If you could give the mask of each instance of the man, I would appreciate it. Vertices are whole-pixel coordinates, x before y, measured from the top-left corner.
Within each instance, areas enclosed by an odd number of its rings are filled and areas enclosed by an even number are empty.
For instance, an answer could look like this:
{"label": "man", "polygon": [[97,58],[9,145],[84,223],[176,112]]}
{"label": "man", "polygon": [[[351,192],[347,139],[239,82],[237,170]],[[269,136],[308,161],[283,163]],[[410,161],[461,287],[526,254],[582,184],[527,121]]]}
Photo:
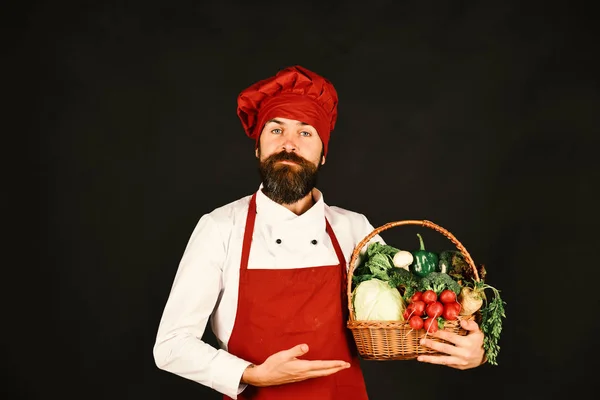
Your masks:
{"label": "man", "polygon": [[[336,124],[338,97],[335,88],[328,80],[300,66],[282,69],[277,75],[258,82],[243,91],[238,98],[238,114],[247,135],[256,141],[255,150],[262,182],[256,192],[201,216],[183,255],[160,324],[154,349],[155,362],[159,368],[210,387],[223,394],[225,399],[327,399],[364,400],[368,398],[354,343],[345,326],[347,309],[345,291],[348,262],[356,245],[374,229],[364,215],[326,204],[322,193],[315,187],[319,169],[326,161],[330,134]],[[443,356],[423,356],[418,360],[463,369],[479,366],[483,358],[483,335],[474,321],[462,323],[469,333],[466,337],[441,331],[433,335],[451,341],[453,345],[426,340],[424,345],[448,354]],[[201,340],[208,320],[221,348],[216,349]]]}

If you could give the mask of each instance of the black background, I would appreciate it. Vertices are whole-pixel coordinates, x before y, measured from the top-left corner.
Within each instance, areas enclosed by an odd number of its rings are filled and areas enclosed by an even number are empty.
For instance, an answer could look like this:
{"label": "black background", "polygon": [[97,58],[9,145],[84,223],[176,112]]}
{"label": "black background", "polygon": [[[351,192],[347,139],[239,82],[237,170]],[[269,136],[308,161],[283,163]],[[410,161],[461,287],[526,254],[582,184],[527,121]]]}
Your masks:
{"label": "black background", "polygon": [[[237,94],[246,86],[297,63],[331,79],[340,94],[339,120],[330,142],[330,153],[318,184],[327,202],[366,214],[374,226],[402,219],[429,219],[450,230],[488,271],[488,283],[500,289],[507,306],[498,365],[462,371],[408,361],[363,363],[370,396],[374,400],[400,396],[420,399],[484,397],[502,398],[527,393],[536,398],[561,398],[593,387],[591,368],[599,355],[594,339],[598,326],[596,218],[597,146],[599,99],[595,14],[574,2],[341,2],[227,2],[39,2],[5,7],[5,73],[6,127],[14,116],[17,129],[6,129],[8,155],[24,154],[6,169],[12,187],[5,197],[17,206],[5,209],[5,221],[16,222],[8,231],[16,260],[6,265],[3,388],[11,399],[35,399],[69,395],[89,399],[219,399],[217,392],[157,369],[151,354],[157,327],[178,263],[194,225],[203,213],[255,191],[259,184],[252,141],[245,136],[235,112]],[[381,234],[389,243],[402,247],[416,246],[415,229],[398,227]],[[450,244],[433,231],[424,233],[428,247],[442,249]]]}

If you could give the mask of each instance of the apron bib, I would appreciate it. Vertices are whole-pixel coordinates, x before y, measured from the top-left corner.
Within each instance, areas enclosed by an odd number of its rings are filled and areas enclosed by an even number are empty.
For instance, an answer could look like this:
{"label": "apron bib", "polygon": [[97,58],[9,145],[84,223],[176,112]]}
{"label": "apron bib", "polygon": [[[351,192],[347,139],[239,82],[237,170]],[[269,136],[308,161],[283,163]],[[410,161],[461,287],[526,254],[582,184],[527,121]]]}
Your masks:
{"label": "apron bib", "polygon": [[[250,202],[244,236],[240,272],[237,314],[228,347],[229,352],[258,366],[274,353],[291,348],[302,343],[308,344],[310,350],[301,358],[309,360],[343,360],[351,363],[351,367],[328,376],[308,379],[304,381],[268,387],[254,387],[249,385],[237,398],[244,400],[343,400],[368,400],[367,393],[355,346],[351,335],[344,324],[347,319],[346,270],[345,259],[333,230],[326,219],[326,229],[334,246],[339,263],[334,265],[291,269],[247,269],[256,213],[256,193]],[[225,395],[225,400],[232,400]]]}

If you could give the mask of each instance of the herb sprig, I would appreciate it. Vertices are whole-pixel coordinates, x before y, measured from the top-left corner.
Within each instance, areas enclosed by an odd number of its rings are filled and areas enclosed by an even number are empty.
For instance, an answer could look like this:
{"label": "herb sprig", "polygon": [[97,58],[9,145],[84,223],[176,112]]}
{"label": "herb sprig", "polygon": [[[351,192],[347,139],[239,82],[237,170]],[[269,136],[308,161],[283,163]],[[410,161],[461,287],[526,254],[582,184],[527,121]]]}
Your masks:
{"label": "herb sprig", "polygon": [[501,298],[499,290],[481,281],[475,283],[475,287],[480,290],[491,289],[495,296],[489,301],[486,300],[486,304],[481,310],[481,321],[480,328],[484,335],[484,349],[486,356],[488,362],[493,365],[498,365],[497,361],[497,357],[500,350],[499,341],[502,330],[502,318],[506,318],[504,306],[507,304]]}

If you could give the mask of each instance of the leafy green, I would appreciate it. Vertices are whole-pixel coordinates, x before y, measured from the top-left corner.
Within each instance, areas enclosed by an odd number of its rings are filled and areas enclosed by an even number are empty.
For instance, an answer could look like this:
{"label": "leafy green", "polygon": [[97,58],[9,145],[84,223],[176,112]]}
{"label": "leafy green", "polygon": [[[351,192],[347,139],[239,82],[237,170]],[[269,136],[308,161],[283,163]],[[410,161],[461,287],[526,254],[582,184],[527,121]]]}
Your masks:
{"label": "leafy green", "polygon": [[373,242],[368,246],[361,262],[356,268],[352,275],[353,288],[361,282],[375,278],[388,282],[390,281],[390,277],[388,273],[394,268],[393,263],[393,257],[399,250],[394,247],[377,242]]}
{"label": "leafy green", "polygon": [[391,257],[383,253],[375,253],[367,260],[365,264],[367,268],[369,268],[373,275],[377,278],[385,281],[389,280],[388,270],[389,272],[393,266]]}
{"label": "leafy green", "polygon": [[[452,250],[443,251],[444,255],[444,259],[449,258],[451,265],[448,274],[451,276],[462,285],[466,282],[470,282],[475,280],[474,272],[471,266],[470,266],[461,252]],[[477,267],[479,279],[483,281],[486,277],[485,265],[481,265]]]}
{"label": "leafy green", "polygon": [[494,297],[489,301],[486,300],[485,306],[480,310],[481,314],[481,321],[480,328],[484,335],[484,348],[488,362],[493,365],[497,365],[497,357],[500,350],[499,341],[502,330],[502,318],[506,318],[504,306],[507,304],[501,298],[499,290],[481,281],[474,283],[475,288],[483,289],[489,289],[493,291]]}
{"label": "leafy green", "polygon": [[368,247],[366,253],[367,257],[371,257],[376,254],[383,254],[388,255],[392,257],[400,250],[389,245],[378,242],[372,242]]}

